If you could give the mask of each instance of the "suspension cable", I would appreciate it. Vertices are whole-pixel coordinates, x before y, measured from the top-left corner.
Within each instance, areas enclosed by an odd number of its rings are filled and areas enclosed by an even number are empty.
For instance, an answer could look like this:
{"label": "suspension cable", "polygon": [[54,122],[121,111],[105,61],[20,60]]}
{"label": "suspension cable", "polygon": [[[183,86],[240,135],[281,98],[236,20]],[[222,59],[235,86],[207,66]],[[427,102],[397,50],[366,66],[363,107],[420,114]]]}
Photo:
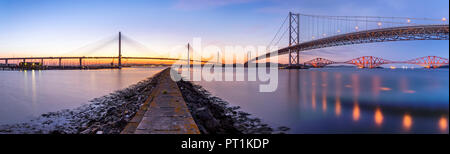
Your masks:
{"label": "suspension cable", "polygon": [[289,15],[287,15],[280,27],[273,38],[270,42],[268,46],[269,48],[271,46],[273,42],[277,37],[277,36],[283,27],[289,17]]}

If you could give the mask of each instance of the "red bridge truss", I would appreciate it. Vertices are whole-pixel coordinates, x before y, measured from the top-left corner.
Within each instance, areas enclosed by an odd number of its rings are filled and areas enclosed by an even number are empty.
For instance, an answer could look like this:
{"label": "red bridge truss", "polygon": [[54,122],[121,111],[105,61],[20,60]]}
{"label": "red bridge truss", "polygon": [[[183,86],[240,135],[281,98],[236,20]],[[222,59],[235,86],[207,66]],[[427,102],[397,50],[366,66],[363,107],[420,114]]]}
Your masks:
{"label": "red bridge truss", "polygon": [[385,60],[381,58],[370,56],[365,56],[357,58],[346,62],[344,63],[351,64],[358,66],[360,68],[375,68],[380,66],[384,64],[392,63],[392,62]]}
{"label": "red bridge truss", "polygon": [[437,68],[445,65],[449,65],[449,60],[445,58],[434,56],[424,56],[426,57],[422,57],[407,61],[406,62],[406,63],[419,65],[424,67],[427,68]]}
{"label": "red bridge truss", "polygon": [[375,68],[380,66],[384,64],[403,63],[406,64],[414,64],[422,66],[426,68],[437,68],[445,65],[449,65],[449,60],[445,58],[434,56],[427,56],[414,59],[406,61],[394,61],[386,60],[381,58],[370,56],[362,56],[364,57],[360,57],[344,62],[335,62],[327,59],[321,58],[316,58],[311,60],[304,63],[305,65],[309,65],[317,68],[319,67],[323,67],[332,64],[352,64],[357,66],[360,68]]}
{"label": "red bridge truss", "polygon": [[305,62],[305,65],[310,65],[317,68],[318,67],[324,67],[324,66],[336,63],[336,62],[326,59],[322,58],[317,58],[313,59],[309,61]]}

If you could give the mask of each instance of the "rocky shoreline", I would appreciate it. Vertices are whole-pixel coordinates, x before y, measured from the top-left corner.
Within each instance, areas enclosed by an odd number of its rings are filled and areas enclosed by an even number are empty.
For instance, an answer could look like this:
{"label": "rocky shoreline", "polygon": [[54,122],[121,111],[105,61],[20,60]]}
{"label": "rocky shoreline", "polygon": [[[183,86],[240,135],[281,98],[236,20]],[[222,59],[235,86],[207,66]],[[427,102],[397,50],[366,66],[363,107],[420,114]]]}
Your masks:
{"label": "rocky shoreline", "polygon": [[229,106],[229,103],[215,96],[213,96],[206,90],[200,86],[182,80],[177,82],[183,96],[192,115],[202,134],[275,134],[281,134],[286,132],[290,129],[286,127],[280,127],[275,130],[268,125],[262,122],[259,118],[253,117],[248,113],[239,110],[240,106]]}
{"label": "rocky shoreline", "polygon": [[[87,104],[72,110],[63,110],[44,114],[37,118],[29,122],[9,125],[0,125],[0,134],[118,134],[121,132],[143,104],[158,81],[152,79],[157,79],[160,74],[159,72],[152,77],[142,81],[125,89],[117,91],[108,95],[98,98],[92,100]],[[290,129],[286,127],[281,127],[275,130],[266,124],[262,123],[260,119],[252,117],[247,113],[240,111],[238,106],[230,107],[226,101],[214,96],[200,86],[191,83],[186,81],[179,81],[177,84],[181,91],[189,109],[202,134],[261,134],[284,133]]]}

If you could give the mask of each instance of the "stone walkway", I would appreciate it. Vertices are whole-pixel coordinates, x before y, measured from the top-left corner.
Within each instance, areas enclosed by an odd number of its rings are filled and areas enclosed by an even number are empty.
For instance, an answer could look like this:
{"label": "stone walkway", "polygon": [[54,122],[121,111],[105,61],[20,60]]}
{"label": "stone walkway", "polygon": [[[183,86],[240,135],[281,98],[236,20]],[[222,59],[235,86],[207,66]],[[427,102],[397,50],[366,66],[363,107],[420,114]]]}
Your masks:
{"label": "stone walkway", "polygon": [[157,76],[153,78],[159,81],[147,100],[121,133],[122,134],[201,134],[196,124],[189,111],[181,93],[176,83],[170,78],[170,69],[165,69]]}

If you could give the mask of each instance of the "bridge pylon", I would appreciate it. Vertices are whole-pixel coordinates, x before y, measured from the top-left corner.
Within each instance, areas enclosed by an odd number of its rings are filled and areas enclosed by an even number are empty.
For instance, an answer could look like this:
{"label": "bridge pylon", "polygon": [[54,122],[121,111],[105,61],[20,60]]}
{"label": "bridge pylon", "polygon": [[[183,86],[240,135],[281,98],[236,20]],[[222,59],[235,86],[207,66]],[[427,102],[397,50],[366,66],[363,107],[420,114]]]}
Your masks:
{"label": "bridge pylon", "polygon": [[119,33],[119,37],[118,41],[119,45],[118,50],[119,48],[118,52],[119,50],[118,61],[118,66],[120,70],[122,67],[122,55],[121,52],[122,52],[121,48],[122,50],[121,46],[122,46],[121,42],[122,36],[120,31]]}
{"label": "bridge pylon", "polygon": [[[291,12],[289,12],[289,46],[296,45],[298,45],[300,42],[300,14],[295,14]],[[299,66],[300,62],[299,61],[300,56],[299,54],[300,50],[296,49],[289,49],[289,66]]]}

